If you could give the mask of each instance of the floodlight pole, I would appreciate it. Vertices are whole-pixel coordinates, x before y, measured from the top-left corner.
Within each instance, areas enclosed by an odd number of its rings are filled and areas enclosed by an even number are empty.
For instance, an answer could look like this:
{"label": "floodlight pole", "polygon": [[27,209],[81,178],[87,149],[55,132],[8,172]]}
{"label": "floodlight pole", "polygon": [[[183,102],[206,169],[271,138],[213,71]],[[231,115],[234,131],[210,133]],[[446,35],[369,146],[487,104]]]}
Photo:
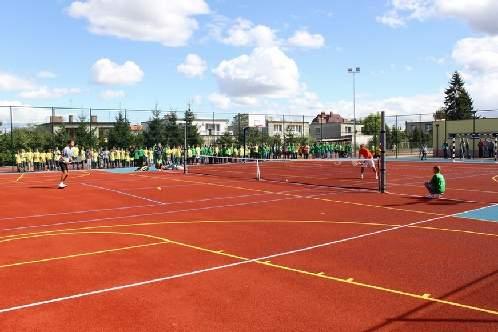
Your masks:
{"label": "floodlight pole", "polygon": [[360,67],[356,67],[353,71],[353,68],[348,68],[348,73],[352,74],[353,76],[353,138],[352,157],[356,157],[356,133],[357,135],[356,126],[356,111],[355,82],[355,76],[360,73]]}

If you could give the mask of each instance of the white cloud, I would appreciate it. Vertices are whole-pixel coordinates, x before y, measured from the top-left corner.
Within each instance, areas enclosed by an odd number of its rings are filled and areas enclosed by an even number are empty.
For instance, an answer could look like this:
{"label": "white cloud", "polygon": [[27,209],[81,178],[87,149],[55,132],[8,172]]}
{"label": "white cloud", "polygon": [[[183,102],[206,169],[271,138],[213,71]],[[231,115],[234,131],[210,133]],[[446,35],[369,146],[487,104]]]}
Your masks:
{"label": "white cloud", "polygon": [[391,0],[390,9],[382,16],[376,17],[376,20],[380,23],[387,25],[393,28],[404,26],[408,21],[413,20],[422,21],[434,15],[435,13],[435,0]]}
{"label": "white cloud", "polygon": [[[250,46],[269,47],[279,44],[278,43],[274,30],[267,26],[263,25],[256,25],[247,19],[238,18],[232,26],[228,30],[225,37],[221,32],[222,26],[216,26],[215,34],[217,39],[223,43],[228,45],[250,47]],[[220,23],[224,26],[224,21]]]}
{"label": "white cloud", "polygon": [[31,90],[24,91],[19,94],[19,97],[27,99],[56,99],[67,95],[78,94],[82,91],[78,88],[50,88],[43,86],[35,89]]}
{"label": "white cloud", "polygon": [[37,77],[43,79],[54,79],[58,76],[56,74],[50,71],[44,70],[41,71],[37,73]]}
{"label": "white cloud", "polygon": [[376,17],[376,21],[392,28],[396,28],[401,27],[406,25],[405,19],[400,16],[397,11],[394,10],[390,10],[382,16],[380,16]]}
{"label": "white cloud", "polygon": [[195,16],[209,13],[209,5],[203,0],[128,0],[87,0],[85,1],[74,1],[68,8],[69,15],[75,18],[84,18],[88,20],[90,32],[100,35],[106,35],[140,41],[157,42],[169,47],[184,46],[198,27],[198,23]]}
{"label": "white cloud", "polygon": [[101,91],[100,97],[103,99],[108,99],[123,98],[126,96],[125,92],[121,90],[106,90],[102,92]]}
{"label": "white cloud", "polygon": [[493,37],[467,38],[458,41],[455,46],[452,53],[452,57],[455,62],[462,66],[462,73],[468,84],[467,88],[472,96],[477,107],[490,107],[495,108],[498,103],[498,64],[496,60],[498,57],[498,36]]}
{"label": "white cloud", "polygon": [[477,30],[492,34],[498,34],[498,20],[496,19],[498,15],[498,1],[494,0],[437,0],[437,8],[440,13],[447,16],[451,16],[465,21],[472,27]]}
{"label": "white cloud", "polygon": [[299,72],[298,67],[294,60],[288,57],[282,50],[277,47],[272,47],[268,48],[255,48],[250,55],[242,55],[236,58],[229,60],[223,60],[213,71],[217,79],[220,92],[230,97],[253,97],[258,96],[282,98],[296,93],[299,89]]}
{"label": "white cloud", "polygon": [[117,64],[106,58],[102,58],[95,62],[95,63],[92,67],[93,78],[96,83],[106,85],[131,85],[141,81],[144,74],[140,67],[132,61],[127,61],[121,65]]}
{"label": "white cloud", "polygon": [[0,91],[17,91],[31,89],[34,87],[33,83],[25,79],[17,77],[15,75],[3,72],[0,72]]}
{"label": "white cloud", "polygon": [[208,100],[217,108],[219,109],[226,110],[231,107],[231,101],[229,97],[225,95],[216,93],[215,93],[208,95]]}
{"label": "white cloud", "polygon": [[288,44],[295,47],[310,48],[322,48],[325,44],[325,39],[322,35],[318,34],[311,34],[305,30],[299,30],[294,33],[294,35],[288,39]]}
{"label": "white cloud", "polygon": [[[0,106],[13,106],[12,110],[13,116],[13,128],[24,126],[48,122],[51,114],[51,110],[46,108],[32,108],[31,106],[15,100],[0,100]],[[10,115],[10,109],[7,107],[0,107],[0,122],[3,122],[2,127],[9,130],[11,122]]]}
{"label": "white cloud", "polygon": [[207,68],[207,64],[205,60],[202,59],[199,55],[195,54],[188,54],[185,59],[183,63],[177,66],[177,71],[181,73],[190,78],[196,77],[201,77]]}
{"label": "white cloud", "polygon": [[498,34],[498,21],[496,18],[498,11],[498,1],[494,0],[390,0],[390,4],[389,8],[385,14],[376,18],[377,21],[390,27],[395,28],[406,25],[410,21],[414,20],[423,21],[428,18],[433,17],[453,17],[465,21],[472,27],[477,30],[492,34]]}
{"label": "white cloud", "polygon": [[446,57],[438,57],[430,56],[426,58],[426,60],[432,62],[436,64],[441,65],[445,64],[447,60]]}

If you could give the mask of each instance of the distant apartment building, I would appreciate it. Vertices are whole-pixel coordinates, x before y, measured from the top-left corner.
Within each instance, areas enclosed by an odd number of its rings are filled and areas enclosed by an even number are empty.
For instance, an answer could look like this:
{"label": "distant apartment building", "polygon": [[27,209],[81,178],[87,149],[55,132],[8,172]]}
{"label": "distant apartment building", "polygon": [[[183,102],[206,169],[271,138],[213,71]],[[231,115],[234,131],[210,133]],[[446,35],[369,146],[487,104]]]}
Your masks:
{"label": "distant apartment building", "polygon": [[266,119],[266,127],[263,128],[263,131],[272,137],[277,135],[283,138],[286,133],[292,133],[296,137],[309,137],[309,123],[303,120],[299,121],[295,119],[290,120],[286,120],[285,117],[279,118],[270,118],[270,117]]}

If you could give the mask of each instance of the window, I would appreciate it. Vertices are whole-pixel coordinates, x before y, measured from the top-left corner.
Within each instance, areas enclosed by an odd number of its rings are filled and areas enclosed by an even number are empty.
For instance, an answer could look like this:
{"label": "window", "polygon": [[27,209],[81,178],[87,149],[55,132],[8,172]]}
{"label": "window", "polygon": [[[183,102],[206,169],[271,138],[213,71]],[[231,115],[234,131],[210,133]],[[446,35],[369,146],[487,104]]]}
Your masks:
{"label": "window", "polygon": [[350,126],[346,126],[345,128],[345,132],[348,133],[352,133],[352,128]]}
{"label": "window", "polygon": [[315,128],[315,135],[320,135],[321,131],[321,128]]}
{"label": "window", "polygon": [[274,127],[274,131],[277,132],[282,132],[282,125],[280,124],[275,124]]}
{"label": "window", "polygon": [[425,126],[425,130],[428,131],[432,130],[432,124],[426,124]]}

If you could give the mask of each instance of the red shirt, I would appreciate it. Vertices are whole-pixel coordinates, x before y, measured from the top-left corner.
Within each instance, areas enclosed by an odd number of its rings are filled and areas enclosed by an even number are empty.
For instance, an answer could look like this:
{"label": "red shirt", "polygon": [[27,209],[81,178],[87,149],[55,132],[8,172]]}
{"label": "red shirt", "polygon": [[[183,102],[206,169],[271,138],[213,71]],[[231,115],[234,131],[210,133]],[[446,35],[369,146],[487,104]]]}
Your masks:
{"label": "red shirt", "polygon": [[367,159],[372,159],[373,157],[371,152],[366,148],[360,148],[359,152],[359,156],[364,158]]}

